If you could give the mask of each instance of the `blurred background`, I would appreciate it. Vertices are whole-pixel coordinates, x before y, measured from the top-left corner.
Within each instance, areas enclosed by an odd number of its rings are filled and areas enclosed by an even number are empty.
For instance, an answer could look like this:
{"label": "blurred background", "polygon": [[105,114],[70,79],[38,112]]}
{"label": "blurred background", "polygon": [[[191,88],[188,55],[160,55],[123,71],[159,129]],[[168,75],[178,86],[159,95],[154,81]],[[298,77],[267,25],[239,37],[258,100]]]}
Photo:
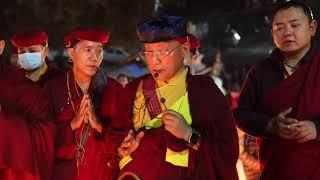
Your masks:
{"label": "blurred background", "polygon": [[[67,58],[64,50],[63,37],[67,31],[76,27],[96,27],[105,29],[111,32],[110,44],[106,48],[104,56],[106,60],[104,64],[117,65],[118,68],[135,59],[140,46],[136,36],[135,26],[138,21],[144,18],[159,14],[167,14],[185,16],[189,21],[189,31],[201,40],[201,47],[200,51],[204,56],[202,61],[208,66],[212,65],[217,50],[221,51],[223,61],[226,67],[226,70],[231,71],[232,66],[244,65],[253,63],[267,56],[273,48],[272,38],[270,32],[270,16],[274,6],[286,0],[168,0],[53,0],[11,0],[9,1],[2,1],[0,8],[0,33],[4,35],[8,41],[15,32],[27,27],[31,27],[35,26],[43,28],[49,34],[50,60],[60,64]],[[320,0],[306,0],[305,2],[313,9],[315,17],[319,17],[320,5]],[[5,49],[10,52],[10,47]]]}
{"label": "blurred background", "polygon": [[[135,26],[138,21],[145,18],[159,14],[181,15],[187,18],[189,22],[189,31],[198,37],[201,43],[201,47],[200,52],[204,55],[201,60],[207,67],[211,66],[215,60],[217,52],[220,52],[227,74],[231,76],[233,68],[238,68],[259,61],[268,55],[273,48],[273,44],[270,29],[270,16],[273,9],[276,5],[286,0],[176,0],[65,0],[11,0],[9,1],[2,1],[0,8],[0,33],[6,36],[6,40],[10,40],[12,34],[24,28],[34,26],[43,28],[49,34],[50,60],[62,66],[68,58],[65,51],[63,41],[63,37],[68,30],[77,27],[86,27],[91,26],[105,29],[111,32],[110,44],[105,48],[104,61],[103,66],[109,66],[105,70],[116,73],[111,73],[112,76],[116,76],[121,73],[136,77],[141,75],[146,72],[138,69],[143,68],[143,63],[139,62],[135,62],[131,65],[138,58],[137,54],[140,49],[140,46],[136,36]],[[315,17],[319,17],[320,5],[320,0],[306,0],[305,2],[313,9]],[[6,49],[8,56],[12,51],[10,47]]]}

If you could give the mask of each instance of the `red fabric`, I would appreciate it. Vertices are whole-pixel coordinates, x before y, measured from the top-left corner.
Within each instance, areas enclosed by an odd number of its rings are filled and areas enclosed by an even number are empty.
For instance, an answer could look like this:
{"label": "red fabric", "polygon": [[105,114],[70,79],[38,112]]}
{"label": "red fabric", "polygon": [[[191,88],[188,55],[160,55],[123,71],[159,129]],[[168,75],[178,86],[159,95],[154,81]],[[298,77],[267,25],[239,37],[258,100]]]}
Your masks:
{"label": "red fabric", "polygon": [[149,78],[148,78],[143,81],[143,93],[144,97],[148,97],[145,99],[145,103],[151,118],[152,119],[156,117],[157,115],[161,114],[162,110],[157,94],[155,89],[156,89],[155,81],[153,77]]}
{"label": "red fabric", "polygon": [[[1,73],[0,80],[1,84],[0,85],[3,86],[7,83],[19,83],[25,81],[25,70],[21,69],[18,69],[15,67],[14,66],[5,64],[2,59],[2,55],[0,55],[0,75]],[[1,97],[6,97],[4,96],[0,96]]]}
{"label": "red fabric", "polygon": [[239,96],[239,92],[231,91],[229,95],[231,109],[233,109],[237,108],[238,104]]}
{"label": "red fabric", "polygon": [[103,44],[107,43],[109,39],[109,33],[105,31],[94,29],[75,29],[77,30],[70,31],[64,38],[64,40],[66,47],[71,47],[72,43],[72,41],[77,40],[87,40],[95,42],[100,42]]}
{"label": "red fabric", "polygon": [[[189,149],[189,167],[178,167],[164,161],[165,152],[167,147],[173,150],[182,150],[188,148],[185,142],[176,138],[163,128],[163,127],[146,131],[137,150],[132,155],[133,160],[129,163],[120,171],[120,175],[130,171],[145,179],[213,179],[224,179],[231,180],[238,179],[236,168],[236,164],[238,156],[238,141],[235,126],[231,116],[230,108],[228,107],[225,99],[210,77],[202,76],[193,76],[188,74],[187,79],[190,108],[192,119],[192,127],[201,133],[200,147],[196,153],[193,149]],[[150,75],[136,80],[126,86],[126,90],[122,94],[120,101],[121,109],[121,113],[117,114],[123,118],[111,123],[112,127],[123,127],[116,130],[125,130],[124,137],[132,126],[132,113],[134,100],[139,83],[146,78],[151,77]],[[206,105],[203,104],[204,96],[206,97]]]}
{"label": "red fabric", "polygon": [[10,52],[10,55],[18,55],[18,49],[15,47],[13,47]]}
{"label": "red fabric", "polygon": [[[189,149],[189,153],[191,158],[189,158],[189,167],[185,168],[185,167],[172,166],[174,165],[164,161],[166,152],[168,146],[167,144],[166,135],[167,131],[162,128],[157,128],[146,131],[144,136],[142,139],[138,149],[134,153],[130,154],[133,160],[127,165],[122,169],[120,175],[126,172],[133,172],[138,175],[144,179],[153,179],[157,176],[158,179],[183,178],[181,179],[190,178],[190,179],[194,178],[195,166],[195,152],[193,149]],[[184,148],[179,151],[181,151],[188,148],[185,145]],[[171,148],[169,149],[176,150]]]}
{"label": "red fabric", "polygon": [[[71,131],[70,122],[74,116],[74,112],[72,108],[71,103],[67,101],[68,96],[66,83],[66,73],[54,79],[52,79],[47,83],[45,88],[51,102],[52,108],[56,115],[56,123],[58,127],[56,142],[56,153],[53,179],[59,180],[64,179],[90,180],[93,179],[97,180],[112,179],[113,177],[113,168],[109,162],[112,158],[109,151],[109,144],[106,143],[105,138],[109,135],[104,135],[109,132],[107,131],[108,118],[102,120],[103,122],[103,133],[99,133],[91,129],[91,134],[88,138],[85,147],[85,159],[86,163],[84,165],[80,165],[79,170],[77,169],[75,156],[76,152],[75,131]],[[108,104],[104,105],[109,109],[114,109],[113,104],[116,97],[117,88],[123,88],[113,80],[108,78],[108,84],[105,91],[109,93],[104,97],[109,99]],[[74,86],[74,76],[70,72],[70,88],[71,94],[75,107],[79,106],[81,99],[78,95],[75,88],[78,88],[78,92],[82,92],[80,88]],[[76,133],[80,133],[81,128],[79,128]],[[101,112],[97,112],[98,115]]]}
{"label": "red fabric", "polygon": [[182,37],[181,37],[173,39],[175,41],[177,41],[182,44],[188,41],[188,37],[186,36]]}
{"label": "red fabric", "polygon": [[189,33],[188,36],[190,44],[190,48],[191,50],[200,48],[200,43],[199,39],[197,39],[194,35]]}
{"label": "red fabric", "polygon": [[46,71],[40,78],[36,83],[38,86],[43,87],[44,87],[46,82],[52,78],[53,78],[59,74],[61,74],[64,72],[59,68],[54,65],[55,64],[50,63],[49,64],[47,60],[46,62],[48,67]]}
{"label": "red fabric", "polygon": [[[0,174],[1,179],[34,179],[38,178],[45,179],[50,179],[53,165],[53,160],[54,150],[53,141],[55,132],[55,128],[53,124],[49,122],[48,106],[47,101],[41,89],[36,87],[33,82],[24,78],[25,74],[13,68],[9,67],[1,69],[0,84],[0,102],[1,106],[0,119],[0,125],[1,129],[0,134],[0,168],[2,168]],[[9,68],[11,72],[6,72]]]}
{"label": "red fabric", "polygon": [[[31,137],[29,132],[27,123],[24,120],[17,116],[11,115],[9,116],[1,112],[0,117],[0,125],[1,129],[0,134],[1,139],[0,142],[0,167],[3,167],[7,169],[13,169],[22,173],[28,173],[33,174],[35,177],[38,173],[33,158]],[[13,133],[11,132],[15,132],[15,136]]]}
{"label": "red fabric", "polygon": [[13,35],[12,40],[13,47],[14,46],[18,48],[19,47],[26,47],[45,43],[48,39],[48,37],[45,31],[42,30],[37,28],[30,28],[32,29],[27,29],[17,33]]}
{"label": "red fabric", "polygon": [[40,178],[39,176],[35,176],[34,174],[22,171],[12,170],[14,169],[2,167],[0,165],[0,179],[3,180],[40,180]]}
{"label": "red fabric", "polygon": [[[285,80],[262,98],[261,105],[261,111],[273,116],[286,109],[292,106],[293,112],[288,116],[302,120],[319,120],[320,116],[320,68],[320,51],[318,51],[311,62],[303,65]],[[320,170],[319,166],[320,156],[320,141],[314,140],[304,143],[300,143],[275,137],[271,139],[259,139],[260,151],[260,159],[262,163],[262,169],[265,171],[261,174],[264,179],[320,179]]]}
{"label": "red fabric", "polygon": [[181,43],[182,44],[188,41],[189,40],[190,45],[190,49],[192,50],[200,48],[200,41],[192,34],[188,33],[188,35],[184,37],[177,38],[173,39]]}

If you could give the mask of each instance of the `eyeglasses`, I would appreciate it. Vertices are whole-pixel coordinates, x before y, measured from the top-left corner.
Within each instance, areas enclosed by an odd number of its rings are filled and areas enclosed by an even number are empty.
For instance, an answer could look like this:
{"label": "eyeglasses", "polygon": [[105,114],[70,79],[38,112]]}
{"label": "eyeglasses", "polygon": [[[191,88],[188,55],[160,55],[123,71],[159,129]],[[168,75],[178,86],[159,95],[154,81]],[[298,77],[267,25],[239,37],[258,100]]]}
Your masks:
{"label": "eyeglasses", "polygon": [[72,49],[74,49],[74,52],[85,55],[85,56],[89,56],[94,55],[96,58],[97,56],[97,59],[103,58],[103,48],[99,48],[87,47],[77,47]]}
{"label": "eyeglasses", "polygon": [[182,44],[179,44],[179,45],[175,47],[175,48],[170,51],[165,50],[159,51],[142,51],[139,53],[140,55],[143,59],[156,57],[156,58],[160,59],[158,58],[163,58],[167,56],[171,56],[175,50],[176,51]]}

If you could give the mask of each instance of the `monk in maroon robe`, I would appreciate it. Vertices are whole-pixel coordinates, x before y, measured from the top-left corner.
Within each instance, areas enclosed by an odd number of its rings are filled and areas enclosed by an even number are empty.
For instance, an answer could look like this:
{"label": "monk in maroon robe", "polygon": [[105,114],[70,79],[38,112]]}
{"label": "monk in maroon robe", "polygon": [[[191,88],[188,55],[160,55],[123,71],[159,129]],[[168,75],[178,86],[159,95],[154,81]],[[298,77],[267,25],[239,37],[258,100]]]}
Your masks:
{"label": "monk in maroon robe", "polygon": [[103,118],[99,117],[100,111],[100,104],[104,90],[108,92],[105,96],[108,100],[107,107],[111,110],[118,96],[118,89],[123,88],[116,81],[110,78],[106,78],[104,72],[98,69],[103,57],[103,44],[108,43],[108,33],[102,30],[88,29],[78,29],[68,33],[65,37],[65,44],[67,48],[70,59],[73,63],[71,70],[53,79],[49,80],[45,87],[46,93],[48,94],[51,110],[55,116],[55,120],[58,130],[56,140],[56,149],[54,173],[54,179],[70,179],[89,180],[94,179],[98,180],[107,179],[112,179],[113,175],[113,166],[108,162],[113,160],[108,152],[108,144],[105,144],[104,138],[107,131],[108,122],[112,118],[107,116]]}
{"label": "monk in maroon robe", "polygon": [[43,87],[46,82],[50,79],[64,72],[51,63],[49,63],[46,59],[48,56],[49,51],[48,38],[46,32],[41,29],[35,28],[29,28],[31,29],[26,29],[22,31],[15,33],[12,38],[12,45],[17,48],[18,60],[16,64],[19,67],[25,69],[26,73],[26,77],[30,79],[35,82],[38,86]]}
{"label": "monk in maroon robe", "polygon": [[260,62],[251,69],[243,86],[238,105],[234,112],[239,127],[248,133],[258,137],[259,155],[262,173],[260,179],[290,179],[294,180],[309,179],[320,179],[320,168],[319,170],[320,150],[320,124],[319,120],[320,114],[319,104],[320,100],[319,87],[320,73],[319,75],[320,51],[312,41],[316,31],[316,23],[309,7],[304,4],[293,1],[290,1],[280,6],[276,10],[273,16],[272,28],[274,41],[277,47],[267,60]]}
{"label": "monk in maroon robe", "polygon": [[121,96],[119,104],[121,111],[118,115],[118,119],[112,121],[110,129],[114,131],[119,130],[119,137],[121,131],[130,132],[119,145],[118,154],[120,159],[119,166],[121,168],[119,176],[128,173],[132,173],[143,179],[226,179],[230,180],[237,179],[236,164],[238,156],[238,141],[235,126],[229,108],[223,95],[216,86],[213,80],[206,76],[195,76],[190,74],[190,69],[184,66],[184,60],[190,53],[190,47],[188,35],[186,31],[186,21],[182,17],[170,16],[162,16],[149,19],[138,24],[138,33],[140,41],[144,43],[145,50],[141,53],[146,61],[152,75],[146,75],[128,84]]}
{"label": "monk in maroon robe", "polygon": [[1,107],[0,114],[0,179],[9,180],[24,179],[26,180],[51,179],[52,169],[53,169],[54,143],[55,126],[50,120],[47,98],[39,87],[35,86],[33,82],[25,78],[24,71],[11,66],[8,66],[0,62],[0,103]]}

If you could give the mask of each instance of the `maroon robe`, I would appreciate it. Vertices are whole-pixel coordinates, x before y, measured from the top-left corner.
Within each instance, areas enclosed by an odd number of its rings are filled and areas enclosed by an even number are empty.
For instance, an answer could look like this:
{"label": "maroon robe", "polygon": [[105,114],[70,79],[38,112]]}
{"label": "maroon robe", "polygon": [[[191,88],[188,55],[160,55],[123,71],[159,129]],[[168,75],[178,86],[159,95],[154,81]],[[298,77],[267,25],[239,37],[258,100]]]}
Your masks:
{"label": "maroon robe", "polygon": [[32,81],[25,78],[24,71],[11,66],[8,66],[1,63],[0,66],[0,103],[1,107],[0,118],[0,179],[7,179],[11,180],[20,179],[30,180],[41,179],[51,179],[51,172],[53,167],[54,147],[54,143],[53,142],[55,129],[54,124],[49,121],[48,101],[40,88],[36,87]]}
{"label": "maroon robe", "polygon": [[[310,63],[306,63],[300,66],[293,74],[283,81],[277,86],[273,88],[270,92],[265,94],[262,98],[260,106],[261,111],[271,116],[274,116],[283,110],[292,107],[293,111],[288,116],[300,120],[320,121],[320,72],[320,48],[313,57]],[[320,179],[320,168],[319,164],[320,160],[320,140],[313,140],[303,143],[299,143],[295,141],[282,139],[278,137],[273,137],[271,138],[263,138],[259,139],[258,143],[260,147],[260,158],[262,165],[262,179],[290,179],[294,180],[307,179]]]}
{"label": "maroon robe", "polygon": [[64,73],[64,71],[63,71],[54,65],[54,64],[46,62],[48,67],[46,70],[46,71],[40,78],[40,79],[35,83],[41,87],[44,87],[46,82],[52,78],[54,78],[54,77],[59,75],[60,74]]}
{"label": "maroon robe", "polygon": [[[100,133],[95,130],[91,129],[91,134],[88,138],[85,147],[85,153],[84,157],[86,162],[84,165],[80,165],[78,170],[75,157],[77,144],[76,137],[79,142],[79,134],[82,127],[76,130],[72,131],[70,124],[71,120],[74,118],[75,114],[69,98],[67,86],[67,75],[66,73],[50,80],[46,85],[45,89],[48,96],[52,112],[56,115],[55,122],[58,126],[58,130],[56,140],[56,152],[54,172],[54,179],[60,180],[61,179],[74,179],[89,180],[93,179],[97,180],[104,179],[112,179],[113,167],[109,164],[108,156],[108,144],[105,144],[105,140],[104,140],[108,124],[108,118],[100,118],[103,128],[103,132]],[[114,80],[107,77],[107,86],[104,91],[108,93],[105,98],[109,99],[107,106],[112,109],[119,89],[123,87]],[[72,99],[76,108],[79,107],[83,95],[80,86],[76,85],[72,71],[69,71],[69,77],[70,91]],[[89,93],[92,97],[92,89],[89,89]],[[77,93],[77,90],[80,94],[80,97]],[[100,112],[95,112],[99,115]]]}
{"label": "maroon robe", "polygon": [[[238,140],[235,125],[232,118],[230,110],[224,97],[210,77],[202,76],[193,76],[188,73],[187,78],[187,88],[190,107],[190,111],[192,118],[192,127],[201,133],[200,148],[196,151],[188,147],[186,142],[176,138],[162,127],[145,131],[145,135],[142,139],[138,149],[131,154],[132,160],[120,171],[120,175],[126,172],[132,172],[144,179],[220,179],[232,180],[238,179],[236,168],[236,164],[238,157]],[[121,135],[121,131],[125,132],[122,138],[127,135],[129,129],[133,129],[132,121],[133,117],[133,105],[139,83],[146,78],[152,78],[149,74],[134,81],[126,86],[126,90],[122,95],[120,101],[121,112],[118,113],[118,119],[111,122],[111,128],[114,131],[118,130],[118,135]],[[189,148],[189,167],[184,167],[175,166],[165,161],[165,152],[167,147],[174,151],[181,151]],[[114,138],[116,143],[121,144],[120,138]]]}

